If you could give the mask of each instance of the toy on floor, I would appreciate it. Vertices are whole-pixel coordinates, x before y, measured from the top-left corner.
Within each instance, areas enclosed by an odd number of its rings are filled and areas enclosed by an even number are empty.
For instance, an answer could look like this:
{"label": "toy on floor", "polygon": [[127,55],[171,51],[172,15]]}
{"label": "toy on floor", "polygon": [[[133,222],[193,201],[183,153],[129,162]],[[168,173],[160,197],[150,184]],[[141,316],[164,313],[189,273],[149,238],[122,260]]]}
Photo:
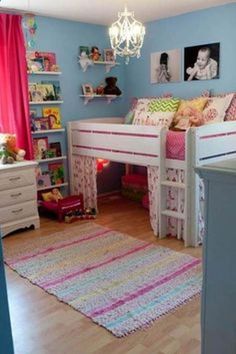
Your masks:
{"label": "toy on floor", "polygon": [[65,215],[65,222],[68,223],[70,223],[79,220],[95,219],[96,217],[96,209],[94,208],[86,208],[85,210],[81,210],[81,209],[70,212],[69,213]]}
{"label": "toy on floor", "polygon": [[57,215],[58,219],[58,221],[62,221],[63,219],[67,222],[68,222],[68,218],[66,219],[67,216],[72,216],[78,214],[84,215],[85,214],[84,207],[83,196],[82,194],[76,195],[71,195],[67,197],[63,197],[60,192],[58,188],[53,188],[52,190],[46,193],[41,193],[42,199],[40,202],[40,205],[44,210],[52,212]]}

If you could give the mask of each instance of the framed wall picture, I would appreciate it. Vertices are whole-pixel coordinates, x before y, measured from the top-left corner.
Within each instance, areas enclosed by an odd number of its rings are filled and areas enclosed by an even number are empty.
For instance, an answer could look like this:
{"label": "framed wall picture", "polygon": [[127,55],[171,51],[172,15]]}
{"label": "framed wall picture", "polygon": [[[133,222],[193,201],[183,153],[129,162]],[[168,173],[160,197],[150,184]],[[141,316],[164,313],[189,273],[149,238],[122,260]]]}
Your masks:
{"label": "framed wall picture", "polygon": [[151,83],[155,84],[156,83],[160,84],[164,83],[177,82],[181,80],[181,53],[180,49],[172,49],[174,50],[163,51],[151,53],[151,73],[150,71],[151,79]]}
{"label": "framed wall picture", "polygon": [[198,80],[202,80],[219,79],[220,50],[220,43],[212,43],[210,44],[206,44],[189,47],[184,48],[184,80],[187,81]]}
{"label": "framed wall picture", "polygon": [[83,85],[82,86],[82,90],[84,95],[93,95],[93,88],[91,84],[85,84]]}
{"label": "framed wall picture", "polygon": [[110,48],[108,49],[104,49],[104,61],[113,62],[115,61],[114,52],[114,50]]}

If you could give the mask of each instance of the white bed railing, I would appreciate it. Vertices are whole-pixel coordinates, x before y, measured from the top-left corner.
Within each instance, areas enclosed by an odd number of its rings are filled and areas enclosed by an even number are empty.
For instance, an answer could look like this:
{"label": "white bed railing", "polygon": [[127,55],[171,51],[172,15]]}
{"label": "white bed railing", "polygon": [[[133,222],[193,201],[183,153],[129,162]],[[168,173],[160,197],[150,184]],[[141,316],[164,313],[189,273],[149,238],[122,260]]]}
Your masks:
{"label": "white bed railing", "polygon": [[[70,163],[70,176],[72,176],[72,171],[71,158],[75,155],[81,155],[107,159],[113,161],[146,166],[159,166],[159,184],[160,196],[159,200],[160,210],[159,216],[160,224],[159,235],[163,237],[166,232],[166,227],[164,223],[164,216],[174,216],[184,221],[184,240],[186,246],[197,246],[198,242],[198,220],[199,202],[200,198],[199,193],[199,178],[194,172],[194,167],[218,161],[236,157],[236,121],[208,125],[197,128],[191,128],[186,132],[185,145],[185,161],[165,159],[166,149],[165,143],[166,139],[166,129],[151,126],[123,125],[123,118],[98,118],[71,122],[68,123],[68,140]],[[165,187],[171,186],[171,183],[167,182],[165,176],[165,172],[167,168],[173,168],[185,171],[185,183],[174,183],[173,187],[185,190],[185,205],[184,212],[168,212],[165,208],[166,204],[165,199]],[[70,178],[71,186],[74,180]]]}

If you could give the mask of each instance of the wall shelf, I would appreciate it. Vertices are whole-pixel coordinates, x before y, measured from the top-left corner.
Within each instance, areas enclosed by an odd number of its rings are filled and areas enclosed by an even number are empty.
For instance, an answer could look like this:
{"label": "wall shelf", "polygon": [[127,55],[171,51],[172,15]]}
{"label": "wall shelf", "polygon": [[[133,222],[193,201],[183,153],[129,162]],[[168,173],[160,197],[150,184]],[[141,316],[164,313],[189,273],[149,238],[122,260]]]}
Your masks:
{"label": "wall shelf", "polygon": [[121,64],[117,62],[103,61],[95,61],[94,64],[97,65],[105,65],[106,74],[107,73],[109,73],[112,68]]}
{"label": "wall shelf", "polygon": [[120,63],[112,61],[92,61],[86,58],[84,62],[83,63],[83,59],[80,59],[79,62],[84,73],[85,71],[86,73],[87,68],[90,67],[94,65],[101,65],[105,66],[105,69],[106,73],[109,73],[112,68],[116,66],[120,65]]}
{"label": "wall shelf", "polygon": [[44,187],[38,188],[37,187],[37,191],[41,191],[46,190],[53,188],[65,187],[68,186],[68,182],[64,182],[66,183],[57,184]]}
{"label": "wall shelf", "polygon": [[26,72],[30,75],[60,75],[63,73],[61,72],[45,71],[31,72],[33,71],[28,71]]}
{"label": "wall shelf", "polygon": [[30,101],[29,104],[32,105],[44,105],[51,104],[49,105],[61,104],[64,102],[62,101],[42,101],[36,102]]}
{"label": "wall shelf", "polygon": [[108,104],[112,103],[110,102],[122,96],[112,95],[80,95],[80,97],[84,99],[84,103],[85,105],[92,100],[97,98],[100,99],[106,99]]}
{"label": "wall shelf", "polygon": [[56,161],[65,160],[67,159],[67,156],[60,156],[58,157],[48,158],[37,160],[35,160],[39,163],[44,163]]}
{"label": "wall shelf", "polygon": [[45,130],[31,131],[31,134],[34,135],[46,134],[55,133],[65,132],[65,128],[60,128],[62,129],[51,129]]}

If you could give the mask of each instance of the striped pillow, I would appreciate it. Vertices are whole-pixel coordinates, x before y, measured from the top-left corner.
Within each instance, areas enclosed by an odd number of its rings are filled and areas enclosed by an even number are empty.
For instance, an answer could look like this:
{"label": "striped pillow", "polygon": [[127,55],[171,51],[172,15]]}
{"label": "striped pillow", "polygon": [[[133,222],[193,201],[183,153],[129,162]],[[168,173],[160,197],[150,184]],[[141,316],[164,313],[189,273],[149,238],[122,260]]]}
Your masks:
{"label": "striped pillow", "polygon": [[177,98],[173,98],[169,99],[159,99],[153,100],[149,103],[148,107],[148,111],[152,113],[155,112],[176,112],[178,108],[180,100]]}

